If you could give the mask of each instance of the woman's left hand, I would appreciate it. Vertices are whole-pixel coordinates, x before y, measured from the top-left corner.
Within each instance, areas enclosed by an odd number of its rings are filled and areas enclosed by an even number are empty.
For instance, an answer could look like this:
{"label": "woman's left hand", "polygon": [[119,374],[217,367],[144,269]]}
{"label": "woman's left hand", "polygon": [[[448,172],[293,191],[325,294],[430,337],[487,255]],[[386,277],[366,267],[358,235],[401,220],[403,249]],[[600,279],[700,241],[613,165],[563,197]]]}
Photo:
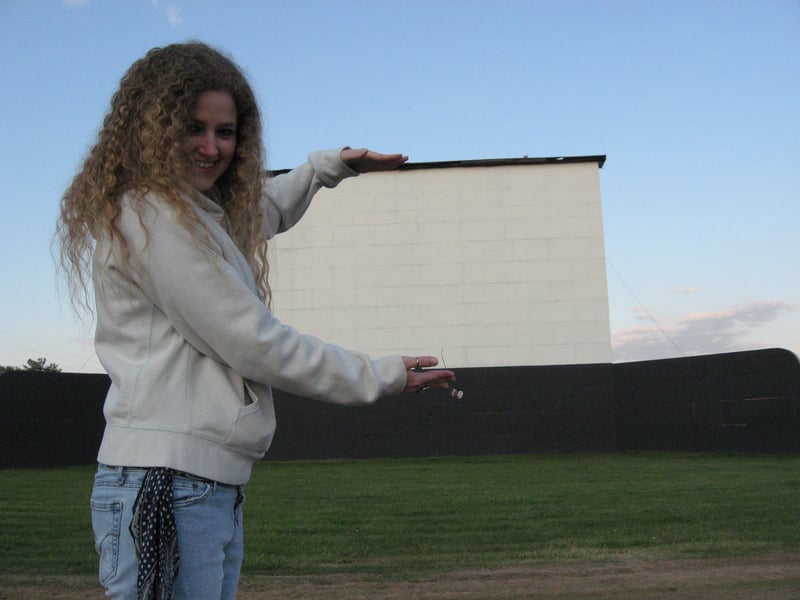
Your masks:
{"label": "woman's left hand", "polygon": [[341,151],[340,156],[342,160],[350,168],[359,173],[364,173],[376,171],[382,171],[394,169],[405,163],[409,157],[402,154],[383,154],[364,148],[358,149],[346,148]]}
{"label": "woman's left hand", "polygon": [[421,356],[417,357],[403,356],[403,360],[407,370],[407,380],[404,392],[418,392],[428,388],[442,389],[446,390],[450,388],[450,384],[456,380],[455,373],[449,370],[443,369],[429,369],[438,365],[438,359],[433,356]]}

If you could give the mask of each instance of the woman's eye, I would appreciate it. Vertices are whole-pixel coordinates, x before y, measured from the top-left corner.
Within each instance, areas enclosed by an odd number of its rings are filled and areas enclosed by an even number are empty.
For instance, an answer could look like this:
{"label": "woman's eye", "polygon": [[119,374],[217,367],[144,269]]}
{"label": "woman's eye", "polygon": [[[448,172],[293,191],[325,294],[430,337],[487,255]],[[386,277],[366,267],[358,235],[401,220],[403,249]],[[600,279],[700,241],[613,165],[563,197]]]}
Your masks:
{"label": "woman's eye", "polygon": [[230,138],[235,136],[236,134],[235,130],[231,129],[223,129],[218,131],[218,135],[219,135],[224,138]]}

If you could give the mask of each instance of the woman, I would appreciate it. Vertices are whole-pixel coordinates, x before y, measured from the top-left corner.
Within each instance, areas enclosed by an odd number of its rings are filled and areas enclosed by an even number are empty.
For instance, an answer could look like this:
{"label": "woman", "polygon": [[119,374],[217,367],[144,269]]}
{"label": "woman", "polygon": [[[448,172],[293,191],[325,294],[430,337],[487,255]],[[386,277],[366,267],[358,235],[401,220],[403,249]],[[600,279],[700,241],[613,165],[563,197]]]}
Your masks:
{"label": "woman", "polygon": [[104,405],[106,427],[98,456],[99,466],[91,499],[95,539],[100,558],[100,578],[109,598],[156,597],[233,599],[242,561],[241,509],[251,467],[268,449],[275,426],[270,386],[295,394],[341,404],[370,404],[381,396],[430,388],[448,388],[455,375],[449,371],[420,369],[437,365],[437,358],[392,356],[376,360],[299,333],[275,319],[269,309],[267,239],[293,226],[302,216],[316,191],[359,173],[395,168],[408,158],[347,148],[310,154],[308,162],[287,174],[270,179],[264,172],[260,117],[252,90],[236,65],[221,53],[199,42],[156,48],[132,65],[121,81],[96,142],[64,196],[58,226],[63,266],[71,277],[72,293],[86,296],[90,271],[96,308],[96,351],[112,382]]}

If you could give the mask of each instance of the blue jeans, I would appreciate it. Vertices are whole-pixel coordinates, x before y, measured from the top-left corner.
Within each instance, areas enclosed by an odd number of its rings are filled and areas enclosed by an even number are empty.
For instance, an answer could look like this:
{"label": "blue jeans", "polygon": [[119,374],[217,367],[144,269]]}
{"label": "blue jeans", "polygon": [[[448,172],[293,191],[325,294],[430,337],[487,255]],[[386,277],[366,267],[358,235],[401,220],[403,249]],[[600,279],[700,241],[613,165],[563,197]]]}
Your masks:
{"label": "blue jeans", "polygon": [[[176,474],[173,478],[173,497],[180,561],[174,596],[174,600],[235,600],[243,554],[242,511],[244,496],[242,486],[230,486]],[[132,508],[145,474],[145,469],[100,465],[96,474],[91,498],[92,522],[96,548],[100,556],[99,577],[108,597],[123,600],[136,600],[136,583],[138,564],[133,541],[129,528],[132,516]]]}

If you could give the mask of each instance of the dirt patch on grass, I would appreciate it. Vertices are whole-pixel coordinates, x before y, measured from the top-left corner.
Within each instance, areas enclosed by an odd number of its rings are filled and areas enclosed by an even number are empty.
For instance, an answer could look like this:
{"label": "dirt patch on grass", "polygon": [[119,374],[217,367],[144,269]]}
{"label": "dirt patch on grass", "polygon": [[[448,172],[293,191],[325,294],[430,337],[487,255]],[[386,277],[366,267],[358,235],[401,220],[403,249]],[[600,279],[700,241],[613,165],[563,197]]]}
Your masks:
{"label": "dirt patch on grass", "polygon": [[[585,562],[519,565],[496,569],[453,571],[413,581],[394,581],[342,575],[299,577],[243,575],[238,600],[284,599],[323,600],[404,600],[409,599],[460,600],[563,599],[666,600],[702,598],[706,600],[788,600],[800,597],[800,554],[701,560],[628,560],[610,563]],[[0,575],[0,598],[20,600],[99,600],[103,598],[102,591],[93,579],[81,577],[29,577]]]}
{"label": "dirt patch on grass", "polygon": [[270,598],[318,600],[350,599],[355,600],[375,599],[398,600],[410,598],[504,600],[529,598],[656,599],[703,598],[709,600],[728,600],[739,599],[785,600],[800,598],[800,555],[780,555],[773,556],[702,560],[627,561],[608,563],[531,564],[498,569],[453,571],[414,582],[391,582],[343,577],[252,577],[243,579],[240,600]]}

